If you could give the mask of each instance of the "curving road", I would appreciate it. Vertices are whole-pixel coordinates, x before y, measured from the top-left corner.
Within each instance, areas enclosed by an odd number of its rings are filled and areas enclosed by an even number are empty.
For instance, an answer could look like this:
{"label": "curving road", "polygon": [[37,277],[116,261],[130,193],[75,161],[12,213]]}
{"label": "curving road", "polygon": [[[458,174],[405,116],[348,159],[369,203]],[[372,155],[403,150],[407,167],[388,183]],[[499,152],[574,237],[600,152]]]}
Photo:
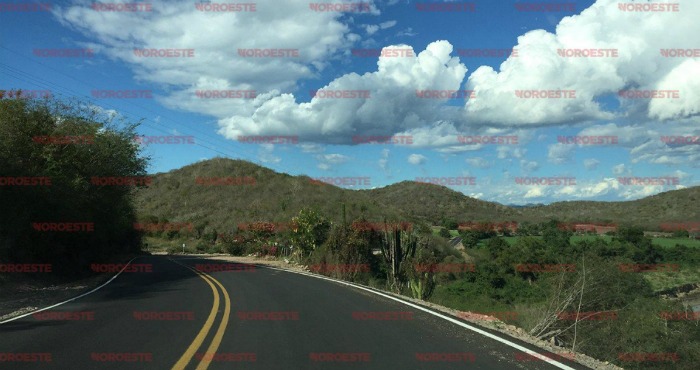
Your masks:
{"label": "curving road", "polygon": [[151,272],[122,272],[111,282],[90,294],[49,309],[0,324],[0,365],[18,369],[227,369],[460,369],[588,369],[552,354],[559,362],[527,357],[523,351],[545,352],[536,347],[442,314],[349,284],[260,266],[242,265],[193,257],[147,256],[136,259],[132,263],[151,265]]}

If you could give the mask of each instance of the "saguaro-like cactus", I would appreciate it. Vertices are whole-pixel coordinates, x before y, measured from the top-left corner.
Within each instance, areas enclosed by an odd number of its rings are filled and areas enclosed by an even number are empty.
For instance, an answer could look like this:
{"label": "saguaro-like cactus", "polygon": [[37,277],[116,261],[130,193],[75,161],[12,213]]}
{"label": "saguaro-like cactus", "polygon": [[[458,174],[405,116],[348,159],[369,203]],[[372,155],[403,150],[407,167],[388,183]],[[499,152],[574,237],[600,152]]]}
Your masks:
{"label": "saguaro-like cactus", "polygon": [[388,224],[385,219],[381,242],[382,255],[390,267],[390,281],[392,290],[400,292],[405,279],[401,271],[401,263],[408,257],[414,257],[418,243],[418,239],[410,229],[404,225],[394,224]]}

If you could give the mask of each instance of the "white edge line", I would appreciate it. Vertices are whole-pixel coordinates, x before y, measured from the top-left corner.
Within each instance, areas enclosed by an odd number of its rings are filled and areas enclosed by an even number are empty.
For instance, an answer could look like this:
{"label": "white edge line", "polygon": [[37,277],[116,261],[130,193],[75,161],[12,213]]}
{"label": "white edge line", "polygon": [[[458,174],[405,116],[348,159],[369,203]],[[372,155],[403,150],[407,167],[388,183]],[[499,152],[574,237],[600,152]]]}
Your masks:
{"label": "white edge line", "polygon": [[258,265],[264,268],[268,268],[280,271],[289,272],[321,279],[330,281],[350,286],[379,295],[404,304],[441,318],[468,329],[483,335],[524,352],[549,363],[550,364],[564,370],[577,370],[573,368],[512,342],[490,333],[452,318],[407,301],[358,285],[345,281],[330,278],[323,276],[296,271],[283,269],[264,265]]}
{"label": "white edge line", "polygon": [[35,310],[28,313],[5,320],[0,322],[2,324],[26,317],[30,315],[50,309],[73,301],[88,295],[100,289],[108,284],[121,274],[132,261],[141,256],[137,256],[128,261],[126,265],[115,275],[106,282],[90,291],[82,294],[78,296],[42,309]]}

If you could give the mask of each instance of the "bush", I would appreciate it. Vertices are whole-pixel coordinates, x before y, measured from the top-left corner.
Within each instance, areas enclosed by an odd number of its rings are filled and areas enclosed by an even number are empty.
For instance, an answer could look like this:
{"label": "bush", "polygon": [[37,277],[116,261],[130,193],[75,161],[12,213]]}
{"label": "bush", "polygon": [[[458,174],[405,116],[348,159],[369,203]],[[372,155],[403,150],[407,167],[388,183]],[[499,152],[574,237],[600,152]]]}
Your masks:
{"label": "bush", "polygon": [[196,244],[196,251],[202,253],[206,252],[210,247],[210,244],[200,240]]}
{"label": "bush", "polygon": [[451,234],[449,230],[443,227],[439,231],[439,236],[443,237],[444,238],[451,238]]}
{"label": "bush", "polygon": [[[106,186],[93,182],[93,177],[101,178],[118,177],[134,178],[145,177],[149,158],[141,155],[141,147],[133,141],[137,124],[125,122],[118,127],[111,118],[91,108],[91,104],[53,99],[34,100],[21,98],[9,99],[0,97],[0,176],[17,177],[47,177],[51,179],[51,186],[4,187],[0,192],[0,204],[3,210],[0,214],[0,260],[9,261],[52,263],[56,274],[89,273],[89,263],[107,259],[111,256],[131,254],[140,252],[142,234],[132,226],[137,221],[131,186]],[[31,227],[32,223],[51,222],[65,222],[66,219],[93,223],[94,231],[69,233],[39,232]],[[88,145],[71,145],[43,142],[34,138],[68,136],[89,138],[92,143]]]}

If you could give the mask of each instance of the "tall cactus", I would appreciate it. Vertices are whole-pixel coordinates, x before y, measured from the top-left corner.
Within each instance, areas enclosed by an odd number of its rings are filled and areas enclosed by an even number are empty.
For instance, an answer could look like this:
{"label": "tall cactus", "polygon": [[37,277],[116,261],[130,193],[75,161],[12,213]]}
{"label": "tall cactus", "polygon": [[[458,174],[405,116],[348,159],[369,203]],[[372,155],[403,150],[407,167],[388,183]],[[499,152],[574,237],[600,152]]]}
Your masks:
{"label": "tall cactus", "polygon": [[411,289],[412,294],[413,298],[424,300],[428,298],[432,293],[435,286],[435,280],[433,272],[423,272],[425,273],[420,273],[415,277],[410,277],[408,285]]}
{"label": "tall cactus", "polygon": [[412,231],[402,230],[402,226],[395,224],[388,224],[384,219],[384,229],[382,233],[381,244],[382,255],[390,267],[390,277],[391,289],[400,292],[405,280],[401,270],[401,263],[408,257],[414,257],[418,243],[417,238]]}

